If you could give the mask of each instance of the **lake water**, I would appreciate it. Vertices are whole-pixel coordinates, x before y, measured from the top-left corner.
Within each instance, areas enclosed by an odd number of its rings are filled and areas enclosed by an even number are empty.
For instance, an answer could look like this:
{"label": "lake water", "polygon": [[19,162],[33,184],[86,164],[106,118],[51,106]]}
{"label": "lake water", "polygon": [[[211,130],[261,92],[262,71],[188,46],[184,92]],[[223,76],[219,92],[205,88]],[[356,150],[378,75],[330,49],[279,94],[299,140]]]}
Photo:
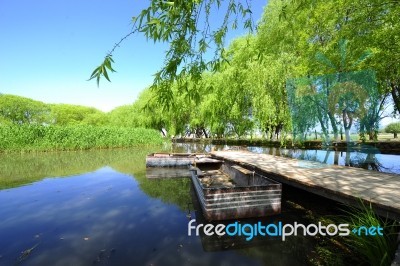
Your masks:
{"label": "lake water", "polygon": [[[189,178],[153,179],[146,179],[145,156],[152,152],[166,151],[173,152],[210,150],[212,147],[199,144],[116,150],[0,155],[0,265],[271,265],[307,265],[318,258],[318,248],[321,244],[321,239],[301,236],[289,237],[285,242],[278,238],[258,238],[248,242],[243,238],[228,239],[212,237],[188,235],[188,222],[193,218],[198,223],[206,223],[203,219]],[[324,216],[337,214],[338,206],[328,200],[284,186],[281,215],[259,219],[245,219],[240,222],[253,223],[259,221],[266,223],[290,223],[297,222],[310,223]],[[383,160],[377,154],[375,158],[383,169],[398,173],[399,165],[398,157]],[[256,152],[276,153],[278,150],[262,148],[249,148]],[[316,153],[313,158],[326,158],[325,154]],[[295,150],[290,154],[298,154]]]}

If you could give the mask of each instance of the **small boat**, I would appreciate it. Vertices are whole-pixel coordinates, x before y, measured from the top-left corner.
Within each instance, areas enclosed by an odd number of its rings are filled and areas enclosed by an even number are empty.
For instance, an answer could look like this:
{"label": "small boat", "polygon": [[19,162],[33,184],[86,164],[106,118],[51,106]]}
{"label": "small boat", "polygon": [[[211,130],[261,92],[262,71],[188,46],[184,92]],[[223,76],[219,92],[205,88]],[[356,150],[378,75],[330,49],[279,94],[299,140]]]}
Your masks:
{"label": "small boat", "polygon": [[[203,230],[199,230],[200,237],[203,251],[208,252],[231,250],[266,246],[270,247],[275,244],[281,245],[281,240],[275,239],[271,237],[267,237],[260,235],[254,235],[251,241],[245,240],[249,237],[245,235],[227,235],[229,234],[221,235],[214,234],[212,235],[206,235]],[[202,209],[193,184],[190,188],[190,196],[191,196],[194,214],[193,218],[196,220],[196,224],[213,224],[215,227],[219,224],[223,224],[226,226],[232,223],[232,220],[225,220],[207,221],[202,213]],[[250,224],[256,224],[259,222],[266,224],[274,223],[278,224],[281,217],[278,216],[274,217],[268,217],[260,218],[262,217],[249,218],[245,220],[245,223]],[[268,247],[264,252],[271,251]],[[191,220],[192,216],[190,216]]]}
{"label": "small boat", "polygon": [[153,153],[146,156],[146,167],[188,167],[189,165],[205,163],[217,162],[219,160],[212,159],[210,155],[203,154],[185,153]]}
{"label": "small boat", "polygon": [[177,153],[153,153],[146,156],[146,167],[187,167],[193,163],[195,158],[195,154]]}
{"label": "small boat", "polygon": [[196,164],[190,168],[192,182],[194,186],[205,219],[209,221],[256,217],[261,217],[271,215],[280,214],[281,210],[281,195],[282,189],[281,184],[260,174],[245,168],[239,165],[228,162],[217,162],[213,163]]}

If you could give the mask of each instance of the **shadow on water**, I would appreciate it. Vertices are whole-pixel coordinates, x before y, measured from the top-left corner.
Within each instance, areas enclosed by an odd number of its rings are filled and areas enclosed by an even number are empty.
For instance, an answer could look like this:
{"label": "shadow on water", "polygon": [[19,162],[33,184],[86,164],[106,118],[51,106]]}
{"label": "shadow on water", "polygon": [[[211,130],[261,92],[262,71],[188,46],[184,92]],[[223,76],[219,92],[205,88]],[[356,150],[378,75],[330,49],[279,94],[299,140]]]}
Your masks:
{"label": "shadow on water", "polygon": [[[145,156],[150,153],[162,151],[175,152],[197,152],[210,151],[212,147],[198,143],[197,146],[170,146],[129,149],[74,152],[0,155],[0,208],[1,212],[0,233],[0,265],[206,265],[309,265],[318,255],[318,247],[322,239],[301,236],[291,237],[284,242],[278,238],[258,238],[250,242],[243,239],[224,239],[201,236],[188,236],[188,222],[192,219],[196,219],[196,223],[207,223],[202,217],[197,198],[193,196],[192,186],[190,178],[146,179]],[[334,215],[338,213],[338,205],[330,201],[284,186],[282,202],[282,215],[256,219],[242,219],[240,223],[254,223],[260,221],[264,223],[291,223],[295,222],[313,223],[325,215]],[[335,160],[333,153],[327,155],[312,151],[301,156],[314,160]],[[258,152],[298,154],[298,151],[268,150],[259,148]],[[336,252],[337,248],[329,245],[330,252]],[[367,159],[361,155],[357,163]],[[224,149],[228,147],[217,146],[213,149]],[[358,157],[353,156],[353,162]]]}

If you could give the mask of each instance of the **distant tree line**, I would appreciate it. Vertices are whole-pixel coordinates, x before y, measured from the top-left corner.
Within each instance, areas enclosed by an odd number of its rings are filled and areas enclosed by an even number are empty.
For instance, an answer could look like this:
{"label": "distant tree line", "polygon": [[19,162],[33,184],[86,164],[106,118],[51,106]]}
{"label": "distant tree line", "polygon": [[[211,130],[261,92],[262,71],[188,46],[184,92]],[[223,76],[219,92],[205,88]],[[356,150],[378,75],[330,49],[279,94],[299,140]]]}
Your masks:
{"label": "distant tree line", "polygon": [[28,98],[14,95],[2,94],[0,97],[0,124],[13,124],[20,125],[24,124],[39,125],[75,125],[79,124],[96,125],[104,125],[108,123],[108,116],[104,112],[92,107],[64,104],[48,104]]}
{"label": "distant tree line", "polygon": [[144,128],[145,124],[139,124],[119,123],[123,119],[124,113],[106,113],[92,107],[64,104],[46,104],[42,102],[19,96],[3,94],[0,97],[0,152],[22,152],[97,149],[114,148],[124,148],[142,145],[147,145],[162,144],[164,141],[159,131],[149,128]]}

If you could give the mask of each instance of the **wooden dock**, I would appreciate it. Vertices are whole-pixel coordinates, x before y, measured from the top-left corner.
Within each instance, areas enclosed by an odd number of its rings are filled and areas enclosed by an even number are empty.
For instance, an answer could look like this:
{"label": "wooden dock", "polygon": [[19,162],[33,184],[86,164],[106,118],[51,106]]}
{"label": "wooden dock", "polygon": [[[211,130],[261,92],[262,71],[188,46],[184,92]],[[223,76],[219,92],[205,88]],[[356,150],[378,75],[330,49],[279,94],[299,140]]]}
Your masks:
{"label": "wooden dock", "polygon": [[264,154],[258,154],[246,151],[216,151],[211,152],[212,156],[218,159],[231,161],[257,171],[265,173],[269,177],[279,182],[293,186],[316,194],[339,202],[359,207],[360,199],[366,202],[371,202],[374,209],[379,215],[400,221],[400,175],[379,172],[350,167],[331,165],[308,161],[292,159]]}

